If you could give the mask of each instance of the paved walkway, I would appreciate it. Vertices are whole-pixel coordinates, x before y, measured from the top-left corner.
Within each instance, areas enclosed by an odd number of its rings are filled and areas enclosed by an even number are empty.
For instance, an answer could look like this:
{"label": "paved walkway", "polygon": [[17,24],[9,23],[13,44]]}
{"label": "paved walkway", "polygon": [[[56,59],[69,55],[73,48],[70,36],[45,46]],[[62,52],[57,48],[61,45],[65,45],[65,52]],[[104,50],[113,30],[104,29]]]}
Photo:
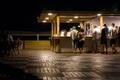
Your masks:
{"label": "paved walkway", "polygon": [[18,55],[13,57],[7,57],[3,60],[2,58],[0,61],[0,80],[120,80],[120,54],[104,54],[96,53],[98,54],[89,53],[85,53],[79,54],[81,53],[76,54],[70,53],[61,53],[57,54],[52,52],[48,50],[25,50],[20,52],[22,53]]}

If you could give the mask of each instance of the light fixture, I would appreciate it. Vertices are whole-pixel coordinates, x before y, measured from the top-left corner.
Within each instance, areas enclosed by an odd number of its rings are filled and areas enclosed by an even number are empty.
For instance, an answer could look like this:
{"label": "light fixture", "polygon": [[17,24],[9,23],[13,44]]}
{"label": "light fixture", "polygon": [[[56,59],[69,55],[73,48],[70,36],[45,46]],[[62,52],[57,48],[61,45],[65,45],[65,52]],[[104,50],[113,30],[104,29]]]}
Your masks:
{"label": "light fixture", "polygon": [[67,21],[67,23],[70,23],[70,21]]}
{"label": "light fixture", "polygon": [[49,17],[44,18],[47,20],[49,20]]}
{"label": "light fixture", "polygon": [[47,14],[51,16],[52,14],[53,13],[49,13]]}
{"label": "light fixture", "polygon": [[77,26],[80,28],[80,25]]}
{"label": "light fixture", "polygon": [[74,16],[74,18],[78,18],[78,16]]}
{"label": "light fixture", "polygon": [[46,23],[46,20],[41,21],[44,23]]}
{"label": "light fixture", "polygon": [[73,19],[69,19],[69,21],[73,21]]}
{"label": "light fixture", "polygon": [[101,16],[103,14],[98,13],[97,16]]}

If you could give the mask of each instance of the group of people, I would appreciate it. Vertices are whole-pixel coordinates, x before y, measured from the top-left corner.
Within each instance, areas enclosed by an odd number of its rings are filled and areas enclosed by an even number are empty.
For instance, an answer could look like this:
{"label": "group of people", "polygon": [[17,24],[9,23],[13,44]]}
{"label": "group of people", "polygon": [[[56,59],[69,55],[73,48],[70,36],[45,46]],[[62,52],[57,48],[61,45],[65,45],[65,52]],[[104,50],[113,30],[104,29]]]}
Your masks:
{"label": "group of people", "polygon": [[0,57],[3,56],[11,55],[12,53],[12,56],[14,52],[15,54],[17,49],[18,53],[19,53],[19,49],[18,51],[19,46],[21,46],[22,42],[19,37],[18,39],[17,37],[17,40],[14,40],[13,37],[10,32],[6,31],[2,30],[4,31],[0,31]]}
{"label": "group of people", "polygon": [[[115,48],[116,42],[118,39],[119,46],[120,48],[120,27],[116,27],[115,23],[113,23],[112,22],[111,27],[110,29],[106,24],[104,24],[102,30],[101,28],[101,32],[97,29],[97,25],[96,27],[95,25],[92,31],[92,47],[91,47],[93,52],[95,53],[99,52],[107,54],[108,52],[108,40],[110,40],[110,44],[112,53],[116,53],[117,51],[116,46]],[[74,25],[71,31],[72,45],[73,52],[76,53],[78,48],[80,52],[80,54],[82,50],[83,52],[83,47],[85,42],[85,38],[84,29],[77,30],[75,26]],[[99,47],[99,42],[101,45],[101,47]],[[99,41],[100,39],[100,43]]]}
{"label": "group of people", "polygon": [[80,54],[83,49],[85,38],[84,33],[84,29],[77,30],[75,26],[74,25],[71,31],[71,34],[70,35],[72,39],[72,48],[74,53],[76,53],[77,49],[78,47],[80,52]]}
{"label": "group of people", "polygon": [[116,45],[116,43],[117,39],[120,47],[120,26],[119,28],[114,24],[116,23],[112,23],[111,26],[111,28],[107,28],[109,27],[105,24],[104,23],[103,28],[101,32],[101,42],[102,46],[101,44],[102,48],[101,47],[102,51],[100,52],[105,53],[107,54],[108,52],[108,44],[107,43],[109,38],[110,42],[110,45],[112,49],[111,48],[112,52],[112,53],[116,53],[117,52]]}

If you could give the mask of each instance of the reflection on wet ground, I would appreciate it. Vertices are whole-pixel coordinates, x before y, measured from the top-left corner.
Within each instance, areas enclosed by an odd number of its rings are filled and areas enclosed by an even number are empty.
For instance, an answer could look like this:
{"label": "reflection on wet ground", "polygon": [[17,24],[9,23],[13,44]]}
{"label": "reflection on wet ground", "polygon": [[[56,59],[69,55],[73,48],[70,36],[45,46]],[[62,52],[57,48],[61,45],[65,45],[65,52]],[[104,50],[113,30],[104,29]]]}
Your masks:
{"label": "reflection on wet ground", "polygon": [[79,54],[81,53],[76,54],[70,53],[63,53],[57,54],[50,51],[30,50],[25,50],[20,53],[22,54],[12,57],[7,57],[3,59],[0,60],[0,80],[120,80],[120,54],[115,54],[109,55],[103,54],[97,53],[99,54],[89,54],[85,53]]}

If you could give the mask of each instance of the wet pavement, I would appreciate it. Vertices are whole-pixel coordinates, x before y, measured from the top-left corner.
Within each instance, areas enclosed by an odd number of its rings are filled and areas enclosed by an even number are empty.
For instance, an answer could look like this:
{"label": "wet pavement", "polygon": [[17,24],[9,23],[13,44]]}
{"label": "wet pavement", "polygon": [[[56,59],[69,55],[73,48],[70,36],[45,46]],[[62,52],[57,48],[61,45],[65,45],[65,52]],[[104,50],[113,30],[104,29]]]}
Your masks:
{"label": "wet pavement", "polygon": [[0,59],[0,80],[120,80],[120,54],[105,54],[95,53],[97,54],[91,53],[79,53],[75,54],[71,53],[55,53],[51,51],[47,50],[23,50],[25,51],[21,51],[21,54],[14,56],[10,56],[3,59]]}

